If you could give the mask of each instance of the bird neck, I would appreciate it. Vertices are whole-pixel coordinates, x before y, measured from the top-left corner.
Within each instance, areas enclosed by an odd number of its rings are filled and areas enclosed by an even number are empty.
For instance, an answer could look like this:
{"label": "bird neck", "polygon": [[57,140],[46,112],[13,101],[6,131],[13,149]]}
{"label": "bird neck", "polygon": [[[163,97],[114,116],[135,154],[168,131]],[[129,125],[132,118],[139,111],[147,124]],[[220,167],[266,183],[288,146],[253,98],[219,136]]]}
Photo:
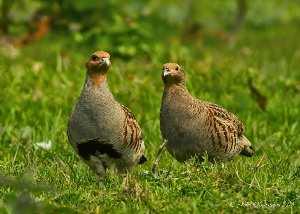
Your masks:
{"label": "bird neck", "polygon": [[87,77],[86,79],[87,83],[92,85],[98,88],[102,86],[102,85],[106,83],[106,78],[107,80],[106,74],[98,73],[90,73],[86,75],[88,76]]}
{"label": "bird neck", "polygon": [[189,95],[189,93],[186,87],[185,83],[180,83],[178,84],[165,85],[164,88],[164,93],[163,91],[164,96],[165,96],[169,95],[174,96]]}
{"label": "bird neck", "polygon": [[106,76],[99,76],[97,77],[87,74],[82,94],[86,94],[86,98],[89,99],[92,97],[97,96],[97,103],[100,107],[101,105],[105,106],[106,105],[108,101],[112,103],[116,102],[115,101],[114,97],[111,92],[108,85],[106,78]]}

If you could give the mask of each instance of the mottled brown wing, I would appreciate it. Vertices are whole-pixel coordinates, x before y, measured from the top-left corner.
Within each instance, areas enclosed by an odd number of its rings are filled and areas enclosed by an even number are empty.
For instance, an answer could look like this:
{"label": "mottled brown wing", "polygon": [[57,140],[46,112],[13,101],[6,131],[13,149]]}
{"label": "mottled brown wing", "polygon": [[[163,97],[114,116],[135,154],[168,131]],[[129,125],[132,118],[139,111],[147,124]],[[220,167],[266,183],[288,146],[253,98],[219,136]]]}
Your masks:
{"label": "mottled brown wing", "polygon": [[123,142],[124,140],[123,146],[126,148],[128,148],[137,152],[140,150],[142,143],[143,142],[141,129],[138,124],[135,118],[135,117],[129,109],[125,106],[121,104],[121,106],[125,114],[125,118],[122,130],[123,138]]}
{"label": "mottled brown wing", "polygon": [[217,118],[219,118],[226,121],[226,123],[229,123],[235,127],[237,131],[238,136],[241,136],[245,128],[242,122],[232,113],[227,111],[227,110],[220,106],[219,105],[207,102],[203,102],[209,113],[211,115]]}

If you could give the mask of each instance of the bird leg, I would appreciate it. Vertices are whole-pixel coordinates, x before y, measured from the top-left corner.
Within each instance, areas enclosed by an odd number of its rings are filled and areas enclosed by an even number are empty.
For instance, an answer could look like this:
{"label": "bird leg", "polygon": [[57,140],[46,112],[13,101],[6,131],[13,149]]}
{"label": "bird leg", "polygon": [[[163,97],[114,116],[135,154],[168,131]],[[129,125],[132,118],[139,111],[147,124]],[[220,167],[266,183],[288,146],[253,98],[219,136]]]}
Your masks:
{"label": "bird leg", "polygon": [[130,176],[128,172],[125,174],[123,174],[123,178],[122,185],[120,185],[124,188],[128,188],[129,184],[129,176]]}
{"label": "bird leg", "polygon": [[103,181],[106,173],[106,169],[101,160],[94,156],[91,156],[89,161],[85,161],[86,163],[98,177],[100,181]]}
{"label": "bird leg", "polygon": [[165,138],[162,144],[161,144],[158,151],[155,159],[153,165],[152,172],[156,175],[158,171],[158,162],[161,155],[161,153],[164,148],[168,142],[167,138],[166,140]]}

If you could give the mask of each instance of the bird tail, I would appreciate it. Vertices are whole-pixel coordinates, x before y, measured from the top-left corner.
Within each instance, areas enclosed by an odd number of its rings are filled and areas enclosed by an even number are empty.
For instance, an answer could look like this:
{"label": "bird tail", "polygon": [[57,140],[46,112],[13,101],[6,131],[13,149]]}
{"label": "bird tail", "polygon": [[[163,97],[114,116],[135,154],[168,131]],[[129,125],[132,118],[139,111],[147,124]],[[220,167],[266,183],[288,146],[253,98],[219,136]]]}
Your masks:
{"label": "bird tail", "polygon": [[248,157],[252,157],[253,156],[255,151],[254,150],[250,141],[244,136],[242,136],[240,140],[241,140],[241,142],[244,146],[244,147],[241,152],[240,154]]}

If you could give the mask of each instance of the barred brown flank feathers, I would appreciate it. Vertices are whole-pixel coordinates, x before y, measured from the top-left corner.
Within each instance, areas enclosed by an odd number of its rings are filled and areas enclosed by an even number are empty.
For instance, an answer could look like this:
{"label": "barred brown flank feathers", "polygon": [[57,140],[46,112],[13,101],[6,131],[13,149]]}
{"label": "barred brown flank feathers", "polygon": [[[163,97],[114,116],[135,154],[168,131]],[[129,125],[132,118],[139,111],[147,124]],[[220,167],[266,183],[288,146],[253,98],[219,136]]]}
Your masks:
{"label": "barred brown flank feathers", "polygon": [[[124,142],[124,147],[127,148],[132,149],[132,150],[137,152],[140,149],[142,141],[141,130],[139,126],[136,121],[135,116],[131,113],[129,109],[123,105],[121,105],[122,108],[126,116],[126,118],[124,122],[124,139],[123,137],[125,144]],[[130,139],[127,139],[128,135],[128,130],[130,130]]]}

